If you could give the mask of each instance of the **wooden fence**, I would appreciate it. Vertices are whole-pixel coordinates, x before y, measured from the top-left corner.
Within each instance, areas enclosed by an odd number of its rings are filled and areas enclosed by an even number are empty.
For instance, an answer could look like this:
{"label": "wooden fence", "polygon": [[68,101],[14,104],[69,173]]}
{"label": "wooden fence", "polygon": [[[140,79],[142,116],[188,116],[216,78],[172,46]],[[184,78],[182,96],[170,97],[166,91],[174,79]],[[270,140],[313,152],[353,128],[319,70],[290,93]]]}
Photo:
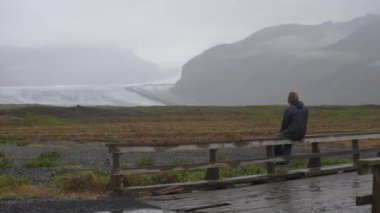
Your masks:
{"label": "wooden fence", "polygon": [[[300,141],[281,140],[274,138],[261,138],[249,140],[193,143],[159,143],[137,144],[106,144],[112,154],[113,163],[111,173],[111,186],[113,190],[118,191],[128,190],[132,191],[142,189],[140,190],[157,189],[172,186],[192,186],[196,185],[201,186],[220,184],[231,184],[253,182],[277,177],[275,169],[278,161],[309,159],[308,168],[297,173],[299,174],[314,175],[345,170],[355,170],[357,161],[360,157],[360,153],[380,151],[380,146],[376,147],[360,149],[360,140],[367,139],[380,139],[380,132],[361,132],[359,133],[330,134],[322,135],[307,135],[304,140]],[[193,163],[178,165],[173,165],[157,166],[134,168],[126,168],[121,165],[121,155],[131,153],[173,152],[184,151],[203,151],[209,149],[209,162]],[[207,169],[205,180],[194,183],[183,183],[168,185],[169,184],[139,187],[123,186],[123,179],[124,175],[151,173],[157,173],[169,171],[177,171],[190,170],[192,169]],[[254,148],[254,147],[266,147],[266,157],[259,159],[230,160],[218,161],[218,149]],[[228,179],[219,180],[219,168],[228,166],[235,167],[247,166],[255,164],[266,164],[267,174],[265,175],[248,176]],[[311,153],[285,156],[274,156],[274,145],[294,144],[297,143],[311,144]],[[342,167],[333,167],[328,170],[321,168],[321,157],[341,156],[342,155],[352,155],[353,164]],[[320,152],[320,148],[321,144],[327,144],[333,142],[346,142],[350,141],[352,145],[352,149],[342,151]]]}
{"label": "wooden fence", "polygon": [[358,163],[358,174],[361,175],[368,174],[372,172],[373,174],[373,181],[372,194],[370,195],[362,196],[358,196],[356,199],[356,204],[358,205],[362,205],[371,204],[372,206],[372,213],[379,213],[380,211],[380,157],[376,157],[378,158],[372,158],[359,160]]}

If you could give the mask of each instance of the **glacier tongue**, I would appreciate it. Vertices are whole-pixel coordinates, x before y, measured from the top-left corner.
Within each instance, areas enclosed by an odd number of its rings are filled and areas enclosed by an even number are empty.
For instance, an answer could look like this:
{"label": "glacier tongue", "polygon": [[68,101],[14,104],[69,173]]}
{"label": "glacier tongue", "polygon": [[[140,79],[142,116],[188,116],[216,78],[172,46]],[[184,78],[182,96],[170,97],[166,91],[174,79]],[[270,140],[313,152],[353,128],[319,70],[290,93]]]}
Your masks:
{"label": "glacier tongue", "polygon": [[35,104],[59,106],[73,106],[77,105],[90,106],[104,105],[113,106],[139,106],[164,105],[164,104],[140,95],[132,91],[124,89],[131,85],[66,85],[64,86],[36,86],[4,87],[0,87],[0,104]]}

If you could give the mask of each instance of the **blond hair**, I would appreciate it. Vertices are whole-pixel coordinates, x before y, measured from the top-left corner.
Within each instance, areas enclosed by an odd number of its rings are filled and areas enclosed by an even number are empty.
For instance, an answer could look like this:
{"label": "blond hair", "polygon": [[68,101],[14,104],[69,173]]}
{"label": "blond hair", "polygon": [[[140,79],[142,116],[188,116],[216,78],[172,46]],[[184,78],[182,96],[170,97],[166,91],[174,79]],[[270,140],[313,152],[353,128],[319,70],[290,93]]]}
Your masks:
{"label": "blond hair", "polygon": [[290,104],[294,104],[298,102],[299,101],[299,97],[297,93],[293,91],[291,91],[288,96],[288,103]]}

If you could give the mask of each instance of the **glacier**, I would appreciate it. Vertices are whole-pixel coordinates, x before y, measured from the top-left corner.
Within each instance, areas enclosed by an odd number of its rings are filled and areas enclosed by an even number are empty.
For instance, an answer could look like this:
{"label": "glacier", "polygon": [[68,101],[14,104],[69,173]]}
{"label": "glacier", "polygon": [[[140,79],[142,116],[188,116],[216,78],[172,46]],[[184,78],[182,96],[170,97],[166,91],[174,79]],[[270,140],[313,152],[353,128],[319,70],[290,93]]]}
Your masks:
{"label": "glacier", "polygon": [[171,84],[166,84],[162,85],[158,84],[154,85],[142,85],[71,85],[49,86],[24,86],[0,87],[0,104],[33,104],[59,106],[74,106],[78,105],[87,106],[160,106],[165,104],[157,99],[153,99],[128,89],[130,87],[138,88],[140,87],[146,90],[152,89],[165,91],[164,90],[172,86]]}

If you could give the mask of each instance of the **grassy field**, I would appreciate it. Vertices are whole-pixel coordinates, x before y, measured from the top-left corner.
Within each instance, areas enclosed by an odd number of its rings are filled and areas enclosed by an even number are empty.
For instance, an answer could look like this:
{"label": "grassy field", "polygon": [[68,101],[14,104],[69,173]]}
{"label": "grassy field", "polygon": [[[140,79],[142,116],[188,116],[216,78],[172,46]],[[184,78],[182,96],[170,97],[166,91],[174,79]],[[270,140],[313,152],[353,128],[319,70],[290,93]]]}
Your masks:
{"label": "grassy field", "polygon": [[[0,109],[0,143],[6,143],[10,141],[24,140],[29,141],[68,140],[81,142],[88,141],[115,142],[138,142],[205,141],[234,140],[272,136],[278,131],[284,106],[253,106],[231,107],[192,107],[184,106],[162,107],[70,107],[22,106],[2,105]],[[356,132],[361,131],[380,131],[380,106],[323,106],[319,107],[310,107],[308,134],[323,133]]]}
{"label": "grassy field", "polygon": [[[257,106],[223,107],[204,106],[200,107],[189,106],[153,107],[60,107],[9,105],[0,105],[0,144],[7,146],[27,147],[36,146],[36,142],[51,141],[101,142],[122,143],[171,142],[237,140],[253,138],[274,136],[279,129],[283,111],[286,106]],[[45,183],[34,183],[23,177],[4,175],[1,170],[14,167],[11,153],[4,153],[0,150],[0,199],[40,198],[51,197],[69,197],[92,198],[98,195],[107,193],[109,188],[109,171],[83,170],[82,165],[61,165],[57,162],[61,157],[59,152],[44,152],[30,159],[26,159],[21,163],[24,169],[49,168],[53,171],[51,179]],[[309,108],[309,119],[308,134],[372,131],[380,131],[380,106],[321,106]],[[123,180],[126,185],[140,185],[201,180],[206,172],[202,170],[131,176]],[[237,168],[221,168],[221,177],[227,177],[266,173],[265,167],[257,165],[247,167]],[[285,170],[292,169],[305,168],[308,161],[295,161]],[[334,159],[321,161],[324,165],[347,163],[347,160]],[[154,165],[154,160],[144,157],[137,166],[145,166]],[[379,140],[362,141],[360,147],[380,145]]]}

